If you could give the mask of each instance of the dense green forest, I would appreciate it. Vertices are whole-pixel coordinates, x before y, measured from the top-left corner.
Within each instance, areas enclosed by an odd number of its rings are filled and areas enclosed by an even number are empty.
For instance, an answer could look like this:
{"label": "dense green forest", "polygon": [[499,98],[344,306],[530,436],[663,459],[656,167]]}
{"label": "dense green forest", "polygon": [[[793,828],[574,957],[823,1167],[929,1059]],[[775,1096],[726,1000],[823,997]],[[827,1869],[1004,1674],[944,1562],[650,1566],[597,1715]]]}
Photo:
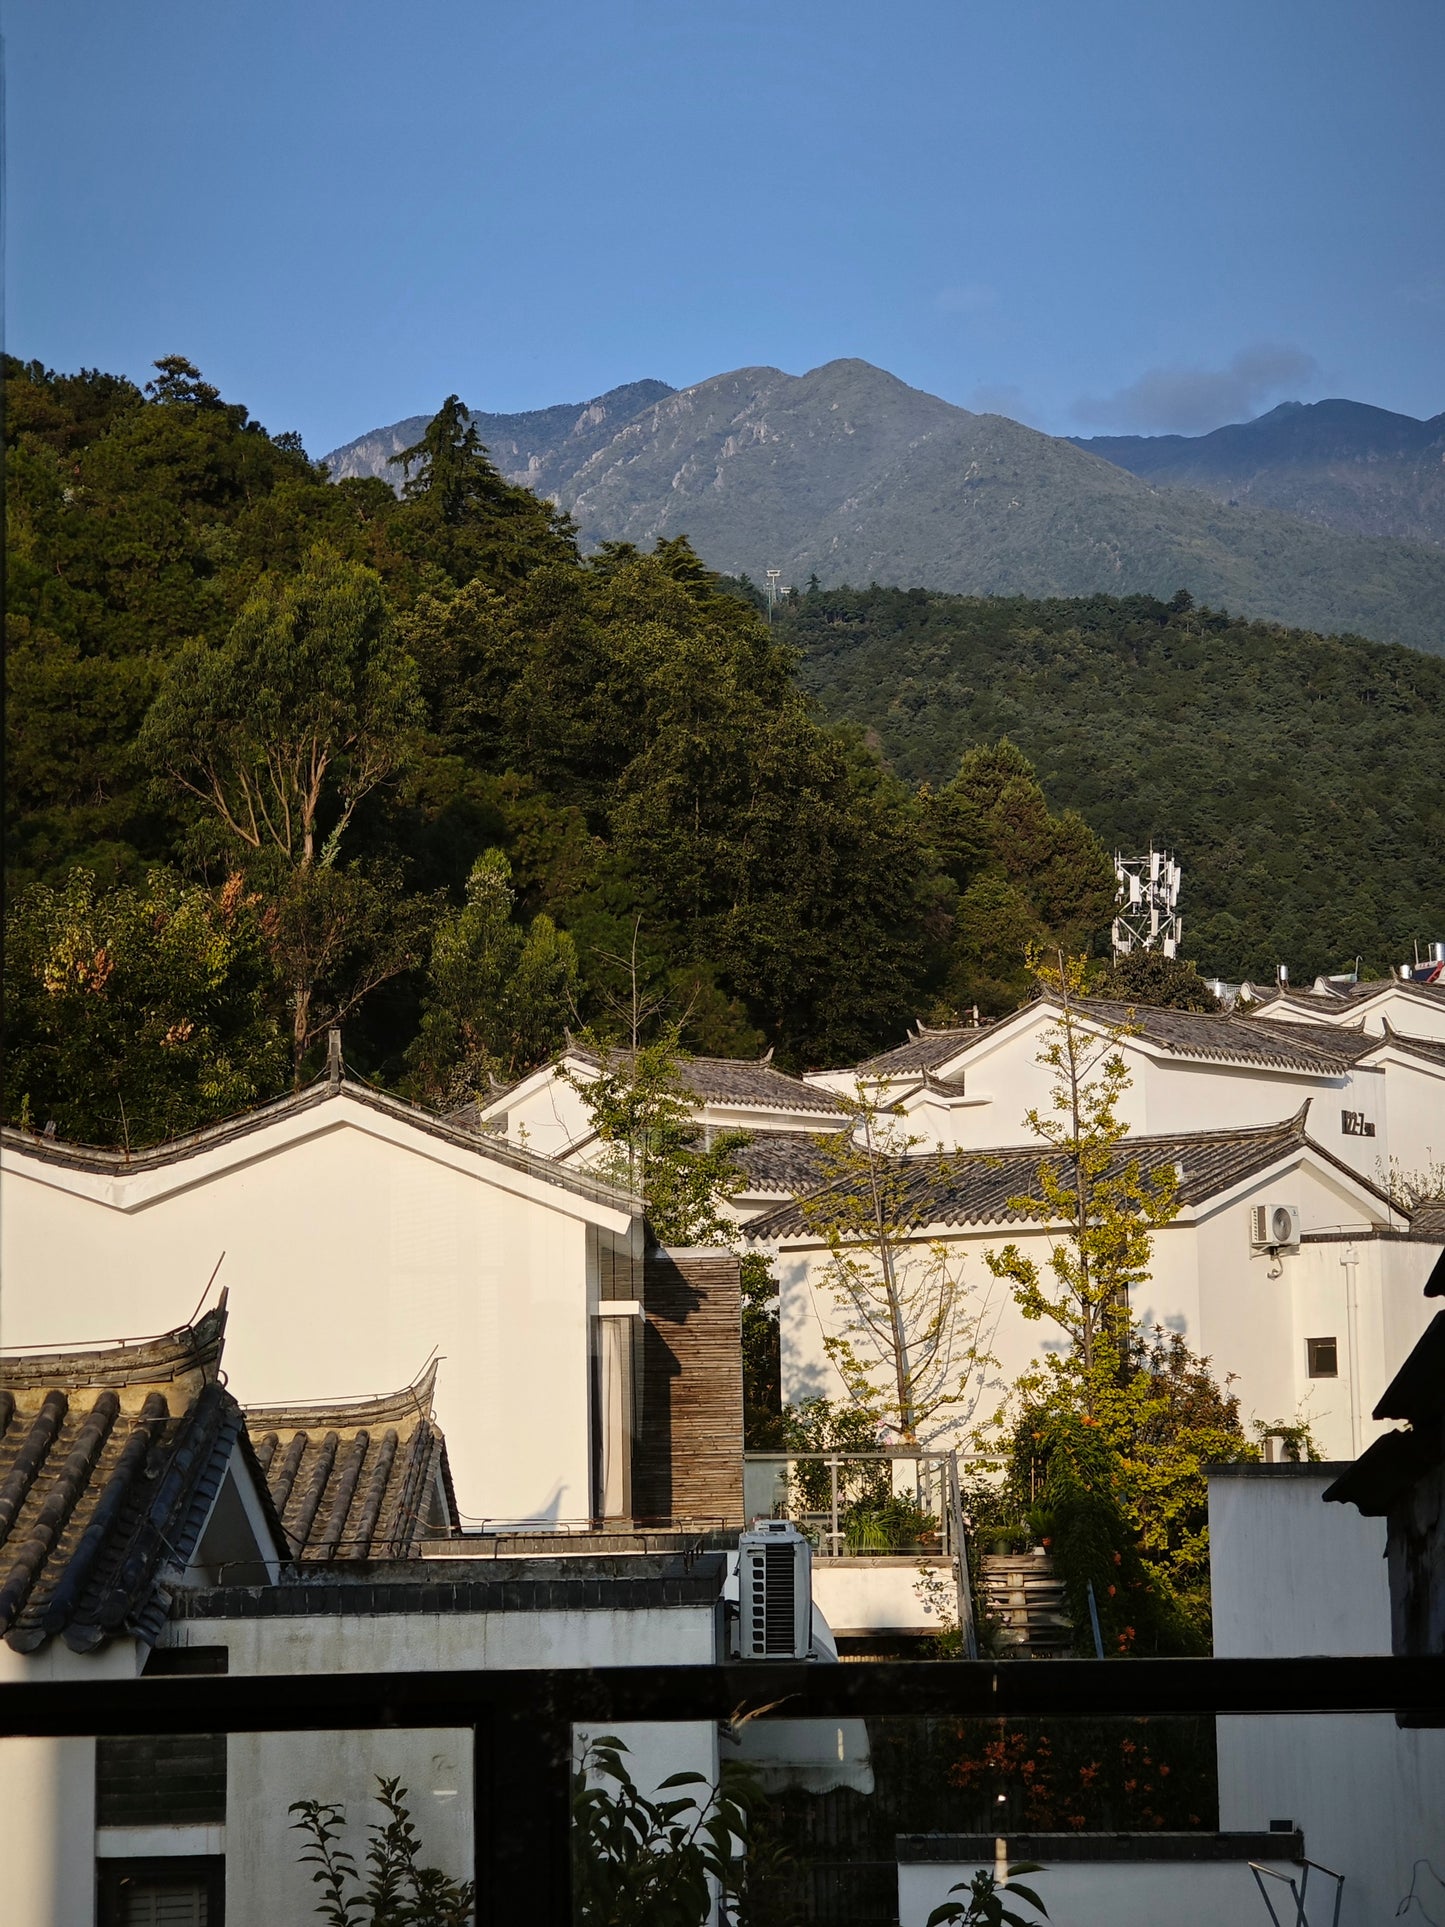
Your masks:
{"label": "dense green forest", "polygon": [[1445,936],[1445,663],[1406,648],[1287,630],[1194,607],[1188,598],[984,599],[877,589],[814,592],[783,603],[777,632],[801,652],[801,676],[828,716],[865,726],[897,774],[912,783],[946,779],[967,747],[1006,735],[1030,758],[1054,806],[1076,809],[1110,848],[1146,849],[1151,837],[1177,854],[1184,868],[1185,950],[1207,974],[1269,979],[1284,960],[1296,977],[1349,966],[1358,954],[1375,974],[1412,955],[1413,942]]}
{"label": "dense green forest", "polygon": [[380,478],[331,483],[291,436],[272,436],[177,357],[142,391],[121,378],[7,362],[8,1112],[73,1136],[139,1143],[237,1108],[310,1073],[338,1016],[351,1064],[428,1102],[451,1102],[555,1049],[568,1023],[605,1023],[636,964],[643,993],[669,1001],[693,1050],[746,1054],[772,1045],[788,1065],[844,1061],[892,1039],[914,1016],[1008,1008],[1027,984],[1021,956],[1028,940],[1095,943],[1108,915],[1112,880],[1103,848],[1076,815],[1052,812],[1022,755],[1006,744],[981,744],[924,791],[888,771],[857,730],[826,725],[798,681],[793,650],[736,588],[706,571],[683,539],[581,556],[567,518],[499,476],[454,396],[408,453],[401,497]]}
{"label": "dense green forest", "polygon": [[239,1108],[310,1074],[337,1019],[351,1065],[428,1103],[450,1104],[549,1055],[570,1025],[608,1026],[633,986],[680,1022],[689,1049],[743,1055],[772,1046],[790,1067],[845,1062],[895,1039],[908,1021],[1008,1010],[1028,988],[1025,948],[1044,939],[1101,952],[1113,895],[1107,844],[1161,838],[1185,862],[1189,949],[1210,971],[1263,974],[1283,955],[1299,973],[1363,957],[1377,968],[1445,927],[1442,664],[1403,649],[1301,635],[1147,598],[1036,603],[878,590],[792,596],[769,625],[752,590],[709,573],[683,538],[582,555],[567,517],[499,476],[454,396],[405,454],[401,495],[379,477],[332,483],[290,435],[272,436],[175,357],[143,391],[121,378],[7,362],[7,1112],[72,1136],[141,1143]]}

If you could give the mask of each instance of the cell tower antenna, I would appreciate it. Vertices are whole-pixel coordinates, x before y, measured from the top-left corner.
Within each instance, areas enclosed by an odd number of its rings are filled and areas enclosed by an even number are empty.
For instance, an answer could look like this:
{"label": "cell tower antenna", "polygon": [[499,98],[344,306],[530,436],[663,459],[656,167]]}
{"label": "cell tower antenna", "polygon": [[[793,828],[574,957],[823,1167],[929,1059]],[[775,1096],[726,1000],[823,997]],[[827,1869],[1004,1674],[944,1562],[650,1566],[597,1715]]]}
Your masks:
{"label": "cell tower antenna", "polygon": [[1146,857],[1126,857],[1116,851],[1114,865],[1117,884],[1116,914],[1112,927],[1112,946],[1115,957],[1128,955],[1135,949],[1155,951],[1171,959],[1176,957],[1182,937],[1182,917],[1178,909],[1181,890],[1181,868],[1169,853],[1155,850],[1152,845]]}
{"label": "cell tower antenna", "polygon": [[768,568],[765,572],[767,585],[766,590],[768,605],[768,616],[770,625],[772,624],[774,608],[778,598],[781,570],[777,568]]}

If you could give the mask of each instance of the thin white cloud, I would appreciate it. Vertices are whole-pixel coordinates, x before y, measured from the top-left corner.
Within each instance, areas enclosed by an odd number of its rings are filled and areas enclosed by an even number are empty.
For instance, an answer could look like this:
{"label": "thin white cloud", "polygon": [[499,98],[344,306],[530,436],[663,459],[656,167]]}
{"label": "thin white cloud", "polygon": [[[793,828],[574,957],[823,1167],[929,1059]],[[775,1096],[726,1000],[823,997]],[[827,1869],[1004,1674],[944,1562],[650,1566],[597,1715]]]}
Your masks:
{"label": "thin white cloud", "polygon": [[1294,391],[1315,381],[1320,371],[1313,355],[1289,345],[1262,344],[1240,351],[1224,369],[1161,367],[1146,371],[1139,379],[1108,396],[1080,398],[1071,411],[1081,424],[1119,432],[1201,434],[1224,424],[1254,417],[1266,403],[1295,398]]}
{"label": "thin white cloud", "polygon": [[986,283],[969,283],[942,289],[936,296],[934,305],[941,312],[953,314],[976,314],[990,310],[998,303],[997,289]]}

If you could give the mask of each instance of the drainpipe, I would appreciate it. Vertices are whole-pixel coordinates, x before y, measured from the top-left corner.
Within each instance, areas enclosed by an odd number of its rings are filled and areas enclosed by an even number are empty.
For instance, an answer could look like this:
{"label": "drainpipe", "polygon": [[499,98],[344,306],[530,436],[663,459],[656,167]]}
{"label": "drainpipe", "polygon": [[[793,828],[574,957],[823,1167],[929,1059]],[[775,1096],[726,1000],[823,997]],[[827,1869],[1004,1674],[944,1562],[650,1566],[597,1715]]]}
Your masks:
{"label": "drainpipe", "polygon": [[1358,1306],[1357,1278],[1358,1254],[1354,1241],[1349,1241],[1340,1262],[1345,1272],[1346,1329],[1350,1382],[1350,1412],[1352,1456],[1358,1458],[1362,1449],[1361,1389],[1359,1367]]}

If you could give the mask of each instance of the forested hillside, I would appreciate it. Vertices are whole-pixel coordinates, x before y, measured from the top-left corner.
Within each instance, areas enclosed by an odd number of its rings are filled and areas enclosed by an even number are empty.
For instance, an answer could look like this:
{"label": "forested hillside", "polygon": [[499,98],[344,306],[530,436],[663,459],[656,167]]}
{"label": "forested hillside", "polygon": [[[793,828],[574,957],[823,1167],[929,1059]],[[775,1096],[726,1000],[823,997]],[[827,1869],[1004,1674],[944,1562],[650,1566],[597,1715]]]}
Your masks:
{"label": "forested hillside", "polygon": [[856,733],[827,727],[797,681],[791,649],[678,539],[647,555],[616,544],[584,561],[565,517],[500,477],[453,397],[411,449],[403,499],[379,479],[332,483],[289,437],[275,438],[175,357],[143,394],[123,379],[8,363],[8,1115],[56,1121],[61,1134],[135,1143],[202,1122],[310,1074],[339,1015],[351,1064],[435,1103],[451,1102],[550,1053],[570,1022],[608,1022],[636,939],[641,992],[670,1000],[692,1049],[744,1054],[772,1045],[789,1065],[844,1061],[892,1039],[914,1015],[1009,1007],[1026,985],[1021,950],[1030,937],[1093,942],[1107,920],[1112,881],[1103,848],[1075,816],[1054,814],[1016,751],[984,748],[923,795],[885,769]]}
{"label": "forested hillside", "polygon": [[1275,628],[1189,606],[1189,598],[1027,602],[878,590],[811,593],[785,606],[780,633],[802,652],[802,676],[829,715],[867,726],[897,773],[912,782],[945,780],[967,746],[1006,735],[1030,757],[1053,803],[1076,809],[1107,844],[1142,850],[1153,836],[1184,864],[1186,950],[1208,973],[1269,978],[1280,960],[1299,976],[1349,965],[1358,953],[1376,972],[1411,954],[1412,941],[1445,936],[1445,663],[1402,649]]}

